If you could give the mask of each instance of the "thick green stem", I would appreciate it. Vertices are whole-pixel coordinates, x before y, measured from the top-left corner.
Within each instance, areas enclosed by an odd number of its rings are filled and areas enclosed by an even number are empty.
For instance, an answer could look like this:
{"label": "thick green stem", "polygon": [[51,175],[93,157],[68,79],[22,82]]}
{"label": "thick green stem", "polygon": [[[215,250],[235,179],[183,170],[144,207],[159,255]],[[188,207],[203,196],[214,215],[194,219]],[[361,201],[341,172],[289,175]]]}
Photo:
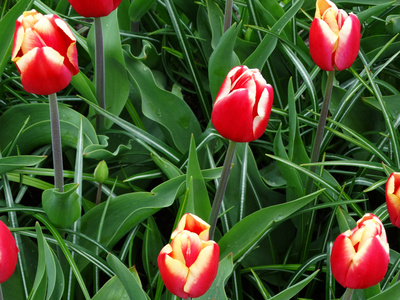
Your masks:
{"label": "thick green stem", "polygon": [[227,0],[225,5],[224,20],[224,26],[223,31],[225,32],[230,28],[232,21],[232,14],[233,0]]}
{"label": "thick green stem", "polygon": [[230,141],[229,140],[229,144],[225,158],[221,175],[217,189],[212,206],[209,218],[209,224],[211,225],[209,233],[209,238],[212,240],[214,236],[215,229],[219,213],[225,192],[233,159],[234,154],[235,152],[236,142]]}
{"label": "thick green stem", "polygon": [[354,289],[347,288],[345,292],[342,297],[342,300],[350,300],[352,297],[352,295],[354,291]]}
{"label": "thick green stem", "polygon": [[62,153],[61,134],[59,116],[58,108],[57,97],[55,93],[49,95],[50,119],[51,127],[52,149],[53,156],[54,174],[54,186],[60,191],[58,192],[63,192],[64,183],[63,174],[63,164]]}
{"label": "thick green stem", "polygon": [[[101,18],[94,18],[95,36],[95,77],[96,97],[98,104],[101,108],[106,109],[105,104],[105,76],[104,53],[103,35]],[[100,113],[96,117],[96,127],[99,131],[105,127],[105,118]]]}

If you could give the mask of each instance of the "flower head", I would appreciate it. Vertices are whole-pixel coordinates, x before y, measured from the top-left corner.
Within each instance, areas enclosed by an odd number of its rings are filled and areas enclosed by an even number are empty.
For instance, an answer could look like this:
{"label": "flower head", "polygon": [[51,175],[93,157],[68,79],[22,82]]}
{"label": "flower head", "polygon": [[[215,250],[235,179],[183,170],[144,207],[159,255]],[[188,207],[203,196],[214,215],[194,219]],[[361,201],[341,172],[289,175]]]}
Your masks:
{"label": "flower head", "polygon": [[234,68],[229,72],[222,85],[215,101],[212,113],[212,122],[217,131],[224,137],[235,142],[248,142],[256,140],[264,133],[268,123],[272,107],[273,97],[273,90],[271,85],[267,84],[260,72],[256,69],[250,69],[245,66],[239,66]]}
{"label": "flower head", "polygon": [[311,25],[309,36],[309,45],[311,57],[320,68],[327,71],[333,71],[334,69],[341,70],[348,68],[352,65],[358,54],[361,36],[360,30],[361,26],[357,16],[351,13],[347,14],[343,9],[338,9],[334,3],[329,0],[317,0],[315,17]]}
{"label": "flower head", "polygon": [[27,92],[43,95],[55,93],[63,89],[70,83],[72,76],[78,73],[78,64],[76,44],[76,40],[72,32],[66,23],[56,15],[43,15],[34,10],[23,12],[23,14],[16,20],[16,25],[11,59],[15,64],[21,76],[22,85]]}

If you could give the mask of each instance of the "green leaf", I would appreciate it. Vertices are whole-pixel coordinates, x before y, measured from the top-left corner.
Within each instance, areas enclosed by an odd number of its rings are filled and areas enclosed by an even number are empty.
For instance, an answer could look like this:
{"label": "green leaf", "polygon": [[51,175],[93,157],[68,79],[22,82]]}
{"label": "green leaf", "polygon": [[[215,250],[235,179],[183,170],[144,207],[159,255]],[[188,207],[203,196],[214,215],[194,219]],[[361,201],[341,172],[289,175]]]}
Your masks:
{"label": "green leaf", "polygon": [[[117,11],[115,10],[107,16],[101,18],[101,21],[103,30],[105,78],[105,95],[106,109],[115,115],[118,116],[125,106],[129,93],[129,84],[121,43],[117,15]],[[94,25],[89,34],[88,39],[89,49],[91,49],[91,54],[93,61],[94,59]],[[106,122],[108,127],[111,126],[111,121]]]}
{"label": "green leaf", "polygon": [[319,271],[320,270],[317,270],[305,279],[292,286],[291,287],[284,290],[270,299],[271,300],[284,300],[291,299],[303,289],[307,284],[312,281]]}
{"label": "green leaf", "polygon": [[[105,218],[100,242],[107,247],[112,247],[135,226],[164,207],[169,207],[182,192],[181,186],[185,181],[185,176],[180,176],[167,181],[154,188],[151,192],[140,192],[124,194],[108,200],[109,204]],[[81,218],[81,232],[86,235],[94,239],[97,237],[98,227],[103,214],[104,206],[107,202],[103,202],[90,210]],[[89,249],[95,249],[92,244],[83,242],[83,245]],[[84,265],[88,263],[85,259],[80,262]]]}
{"label": "green leaf", "polygon": [[149,282],[153,282],[153,280],[156,276],[158,272],[157,258],[159,253],[163,246],[162,238],[161,237],[160,232],[155,221],[153,217],[149,217],[147,220],[147,224],[143,239],[142,255],[143,265]]}
{"label": "green leaf", "polygon": [[34,166],[46,159],[46,156],[36,156],[21,155],[17,156],[12,156],[4,157],[0,158],[0,175],[4,174],[19,168],[30,166]]}
{"label": "green leaf", "polygon": [[[206,0],[207,9],[208,15],[207,13],[209,23],[209,27],[211,31],[211,45],[213,49],[215,49],[219,43],[221,37],[223,33],[224,12],[221,9],[216,3],[214,0]],[[211,64],[210,67],[212,66]]]}
{"label": "green leaf", "polygon": [[[51,144],[51,135],[49,105],[46,103],[27,104],[15,105],[11,107],[0,116],[0,125],[2,129],[0,132],[0,148],[4,149],[7,145],[13,141],[19,132],[20,126],[26,122],[27,116],[30,116],[26,126],[21,133],[16,143],[20,153],[28,153],[37,148],[43,145]],[[63,146],[76,147],[79,134],[80,123],[82,117],[84,138],[83,142],[85,147],[91,144],[98,144],[96,133],[89,120],[76,111],[63,105],[59,105],[59,111],[62,142]]]}
{"label": "green leaf", "polygon": [[203,296],[196,298],[200,300],[215,299],[221,300],[228,299],[225,292],[225,287],[228,279],[231,275],[233,268],[232,254],[229,254],[220,261],[219,263],[217,276],[209,289]]}
{"label": "green leaf", "polygon": [[129,16],[131,21],[134,22],[138,22],[156,2],[156,0],[133,0],[129,8]]}
{"label": "green leaf", "polygon": [[188,141],[192,134],[196,137],[201,134],[200,126],[193,112],[187,104],[179,97],[172,93],[160,88],[157,84],[150,69],[130,54],[125,51],[125,58],[129,75],[136,85],[140,92],[142,99],[142,108],[143,112],[147,117],[163,126],[168,132],[167,138],[171,136],[173,143],[179,151],[183,153],[187,151],[188,147]]}
{"label": "green leaf", "polygon": [[[242,63],[250,68],[257,68],[260,70],[262,70],[265,63],[275,48],[277,44],[277,38],[271,35],[267,34],[259,44],[255,51]],[[305,0],[297,0],[288,10],[275,24],[270,30],[275,33],[280,34],[285,27],[288,22],[295,16],[301,7]]]}
{"label": "green leaf", "polygon": [[243,219],[234,226],[224,235],[218,243],[220,247],[220,256],[224,257],[225,256],[232,252],[234,261],[239,258],[261,237],[276,223],[284,220],[321,194],[323,190],[318,191],[293,201],[287,203],[271,206],[260,210],[251,214]]}
{"label": "green leaf", "polygon": [[[201,170],[199,165],[195,142],[193,136],[192,136],[190,145],[188,165],[186,177],[187,188],[189,192],[188,202],[186,208],[186,212],[195,214],[204,220],[208,219],[211,209],[210,201],[208,195],[204,180],[202,176]],[[189,181],[192,181],[192,185],[189,190]]]}
{"label": "green leaf", "polygon": [[145,300],[150,299],[143,290],[141,284],[139,280],[139,276],[136,272],[136,276],[134,276],[120,260],[115,256],[111,252],[107,256],[107,261],[110,266],[116,274],[119,279],[122,283],[130,298],[130,299]]}
{"label": "green leaf", "polygon": [[240,29],[236,24],[233,24],[221,37],[218,44],[212,54],[209,61],[209,66],[208,71],[210,90],[212,99],[215,99],[222,84],[227,75],[232,68],[236,66],[241,65],[239,59],[233,50],[234,48],[236,39]]}
{"label": "green leaf", "polygon": [[64,192],[60,192],[57,188],[45,190],[42,195],[42,204],[45,211],[51,222],[55,225],[59,227],[65,228],[69,227],[80,217],[81,213],[81,206],[79,202],[79,197],[76,191],[78,187],[78,184],[72,183],[64,186]]}

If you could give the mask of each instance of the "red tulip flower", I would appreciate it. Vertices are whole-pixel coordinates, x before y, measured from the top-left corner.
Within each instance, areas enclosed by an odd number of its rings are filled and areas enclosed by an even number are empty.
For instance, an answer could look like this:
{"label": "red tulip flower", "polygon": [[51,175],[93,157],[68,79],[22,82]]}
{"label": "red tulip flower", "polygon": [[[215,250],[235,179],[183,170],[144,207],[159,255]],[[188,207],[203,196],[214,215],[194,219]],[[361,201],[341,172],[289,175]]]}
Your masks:
{"label": "red tulip flower", "polygon": [[55,93],[67,87],[71,80],[73,75],[79,73],[76,44],[76,40],[72,32],[66,23],[56,15],[43,15],[34,10],[23,13],[17,20],[14,36],[14,40],[11,59],[15,64],[21,76],[22,85],[27,92],[43,95],[47,95]]}
{"label": "red tulip flower", "polygon": [[16,245],[15,239],[6,225],[0,220],[0,283],[2,283],[9,279],[14,272],[17,264],[18,254],[19,250]]}
{"label": "red tulip flower", "polygon": [[385,277],[389,262],[389,247],[384,226],[378,217],[369,213],[357,222],[357,226],[352,230],[348,230],[337,237],[333,245],[330,261],[332,273],[335,278],[343,287],[347,287],[353,289],[364,289],[378,284]]}
{"label": "red tulip flower", "polygon": [[387,208],[391,222],[393,225],[400,228],[400,173],[392,173],[389,177],[386,184],[386,200]]}
{"label": "red tulip flower", "polygon": [[85,17],[103,17],[108,15],[114,10],[118,7],[122,0],[97,0],[95,4],[93,0],[68,0],[68,1],[77,13]]}
{"label": "red tulip flower", "polygon": [[309,36],[309,43],[310,53],[313,60],[320,68],[326,71],[332,71],[336,68],[338,70],[343,70],[350,67],[357,57],[359,50],[361,36],[359,19],[353,13],[347,14],[343,9],[338,9],[334,3],[328,0],[317,0],[315,17],[311,25]]}
{"label": "red tulip flower", "polygon": [[[161,277],[167,289],[173,294],[182,298],[196,298],[202,296],[211,286],[217,274],[219,259],[219,246],[213,241],[208,240],[208,229],[209,225],[199,218],[192,215],[186,214],[182,219],[176,230],[173,232],[171,244],[164,246],[159,255],[157,260]],[[194,232],[190,231],[192,229],[196,230]],[[203,226],[206,225],[207,229]]]}
{"label": "red tulip flower", "polygon": [[212,122],[216,130],[224,137],[235,142],[248,142],[256,140],[264,133],[268,123],[273,101],[273,90],[271,85],[267,84],[265,80],[258,69],[250,69],[246,66],[237,66],[230,71],[224,81],[216,98],[212,113]]}

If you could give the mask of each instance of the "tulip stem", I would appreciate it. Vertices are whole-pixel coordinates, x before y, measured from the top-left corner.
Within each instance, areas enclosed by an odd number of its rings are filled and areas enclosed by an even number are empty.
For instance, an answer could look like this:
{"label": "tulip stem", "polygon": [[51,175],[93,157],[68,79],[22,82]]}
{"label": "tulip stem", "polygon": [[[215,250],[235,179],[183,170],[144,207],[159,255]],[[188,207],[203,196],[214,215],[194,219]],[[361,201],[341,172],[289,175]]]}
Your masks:
{"label": "tulip stem", "polygon": [[57,99],[56,92],[48,96],[49,100],[50,116],[51,131],[52,145],[53,160],[54,170],[54,184],[55,188],[57,188],[59,192],[63,192],[64,183],[63,174],[63,163],[62,152],[61,135],[59,115]]}
{"label": "tulip stem", "polygon": [[[335,76],[335,71],[329,71],[326,86],[324,97],[321,109],[320,116],[312,150],[310,162],[314,163],[318,162],[320,154],[320,150],[327,118],[332,91],[334,78]],[[303,243],[301,260],[304,261],[308,255],[309,247],[312,238],[313,230],[313,226],[316,216],[316,212],[314,209],[311,213],[310,217],[307,218],[307,227],[306,234],[305,238],[302,238]],[[310,177],[308,177],[306,185],[306,195],[311,194],[313,190],[313,179]],[[312,173],[316,172],[317,166],[313,165],[309,168]],[[314,206],[318,200],[314,199]]]}
{"label": "tulip stem", "polygon": [[[101,18],[99,17],[94,18],[95,36],[95,77],[96,97],[98,104],[101,108],[106,109],[105,104],[105,75],[104,52],[103,35]],[[105,119],[103,115],[99,114],[96,117],[96,126],[97,130],[102,130],[105,126]]]}
{"label": "tulip stem", "polygon": [[219,213],[225,192],[234,155],[236,146],[236,142],[230,140],[228,148],[226,154],[222,170],[221,175],[217,189],[212,206],[209,218],[210,229],[209,232],[209,238],[211,241],[214,237],[215,229]]}
{"label": "tulip stem", "polygon": [[3,296],[1,285],[0,283],[0,300],[3,300],[4,299]]}
{"label": "tulip stem", "polygon": [[225,32],[231,27],[232,19],[232,14],[233,0],[227,0],[225,6],[224,19],[224,23],[223,32]]}
{"label": "tulip stem", "polygon": [[[323,101],[321,109],[320,116],[318,124],[315,138],[311,154],[310,163],[314,163],[318,162],[320,154],[320,149],[324,132],[324,130],[326,123],[333,86],[333,83],[335,75],[335,71],[329,71],[328,75],[325,92]],[[311,193],[313,181],[311,177],[309,177],[307,188],[307,193]],[[316,166],[311,166],[311,171],[314,172],[316,171]]]}
{"label": "tulip stem", "polygon": [[354,289],[346,288],[346,290],[342,297],[342,300],[350,300],[352,297],[352,295],[354,291]]}

